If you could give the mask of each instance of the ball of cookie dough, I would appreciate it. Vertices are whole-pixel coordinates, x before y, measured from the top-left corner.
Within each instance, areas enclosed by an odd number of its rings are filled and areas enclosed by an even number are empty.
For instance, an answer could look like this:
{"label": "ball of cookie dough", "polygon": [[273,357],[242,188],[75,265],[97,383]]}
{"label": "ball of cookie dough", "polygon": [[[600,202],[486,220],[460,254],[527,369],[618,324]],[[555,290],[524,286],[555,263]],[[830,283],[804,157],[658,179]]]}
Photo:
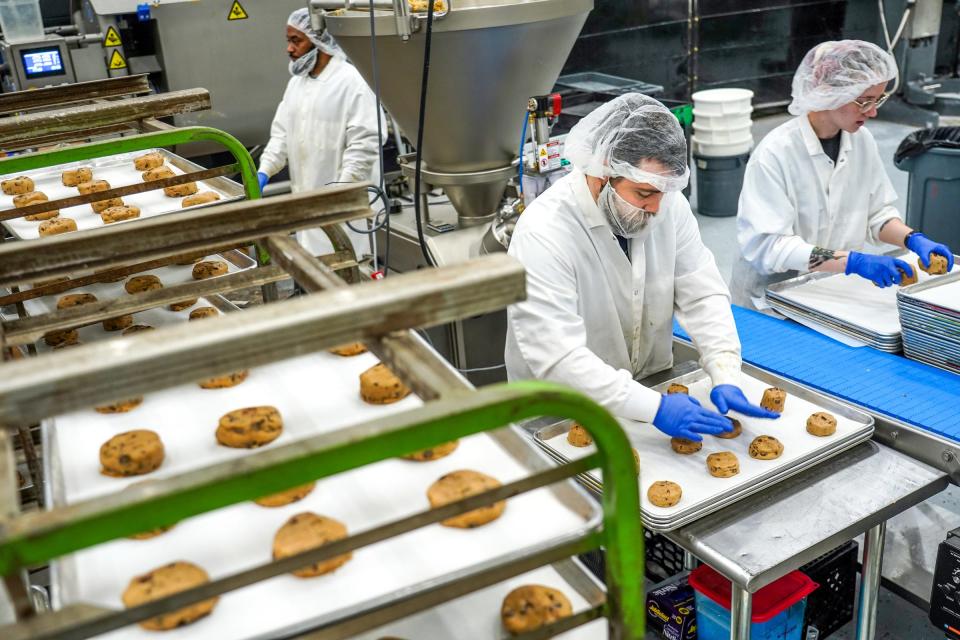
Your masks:
{"label": "ball of cookie dough", "polygon": [[93,179],[93,172],[91,167],[84,166],[73,169],[64,170],[61,175],[62,185],[69,187],[76,187],[82,183],[91,182]]}
{"label": "ball of cookie dough", "polygon": [[125,206],[123,200],[120,198],[112,198],[108,199],[89,203],[93,211],[98,214],[102,214],[109,209],[118,209]]}
{"label": "ball of cookie dough", "polygon": [[126,432],[117,435],[110,439],[101,446],[100,451],[101,472],[105,475],[115,477],[122,477],[140,475],[152,472],[161,466],[165,456],[164,447],[158,434],[153,431],[140,429]]}
{"label": "ball of cookie dough", "polygon": [[586,447],[593,443],[593,438],[585,428],[578,423],[574,422],[567,433],[567,440],[569,444],[575,447]]}
{"label": "ball of cookie dough", "polygon": [[108,190],[111,188],[110,184],[105,180],[93,180],[84,182],[77,185],[77,189],[81,195],[88,195],[92,193],[96,193]]}
{"label": "ball of cookie dough", "polygon": [[715,436],[724,439],[732,439],[738,437],[742,432],[742,425],[738,419],[728,418],[733,426],[731,431],[718,434]]}
{"label": "ball of cookie dough", "polygon": [[166,187],[163,189],[164,193],[168,197],[181,197],[195,195],[198,191],[198,187],[195,181],[183,184]]}
{"label": "ball of cookie dough", "polygon": [[280,412],[273,406],[257,406],[244,408],[232,411],[222,416],[219,420],[216,437],[218,443],[233,448],[256,448],[270,443],[280,436],[283,430],[283,422]]}
{"label": "ball of cookie dough", "polygon": [[155,151],[134,157],[133,163],[135,170],[143,172],[162,166],[164,163],[164,156],[159,152]]}
{"label": "ball of cookie dough", "polygon": [[697,452],[701,450],[703,445],[702,441],[695,441],[680,437],[672,437],[670,440],[670,444],[673,451],[678,454],[685,455],[689,455]]}
{"label": "ball of cookie dough", "polygon": [[458,441],[455,440],[450,442],[444,443],[402,456],[403,459],[419,462],[424,462],[436,460],[447,456],[453,453],[458,447]]}
{"label": "ball of cookie dough", "polygon": [[787,395],[786,391],[780,388],[772,387],[765,390],[760,405],[766,409],[778,413],[783,412]]}
{"label": "ball of cookie dough", "polygon": [[501,619],[504,626],[510,634],[515,635],[530,632],[572,615],[572,606],[568,598],[559,590],[544,585],[524,585],[512,590],[504,599],[501,606]]}
{"label": "ball of cookie dough", "polygon": [[807,432],[815,436],[824,437],[832,435],[836,432],[837,422],[836,418],[828,412],[818,412],[811,415],[806,422],[806,428]]}
{"label": "ball of cookie dough", "polygon": [[72,218],[60,217],[46,220],[39,225],[38,230],[40,236],[47,236],[60,234],[77,231],[77,224]]}
{"label": "ball of cookie dough", "polygon": [[60,297],[57,302],[57,309],[61,310],[87,304],[93,303],[98,301],[97,297],[93,294],[89,293],[79,293],[75,294],[68,294]]}
{"label": "ball of cookie dough", "polygon": [[105,331],[112,332],[125,330],[133,325],[134,317],[130,314],[126,314],[121,316],[106,319],[102,321],[102,326]]}
{"label": "ball of cookie dough", "polygon": [[140,208],[130,205],[121,205],[105,208],[100,215],[102,220],[105,224],[109,224],[121,221],[138,218],[140,215]]}
{"label": "ball of cookie dough", "polygon": [[0,182],[0,190],[7,195],[16,195],[25,194],[34,191],[35,187],[34,181],[30,178],[26,176],[19,176],[17,177]]}
{"label": "ball of cookie dough", "polygon": [[[131,608],[193,588],[197,587],[209,582],[209,577],[206,571],[191,562],[178,561],[163,566],[133,578],[121,596],[125,608]],[[210,614],[220,598],[215,597],[210,599],[195,603],[174,611],[141,621],[139,625],[144,629],[157,631],[170,630],[187,625]]]}
{"label": "ball of cookie dough", "polygon": [[941,275],[947,273],[948,261],[946,257],[938,254],[930,254],[930,264],[929,268],[923,266],[922,261],[918,259],[917,262],[919,268],[932,275]]}
{"label": "ball of cookie dough", "polygon": [[[436,508],[501,486],[501,482],[490,476],[473,470],[457,470],[442,476],[427,489],[427,496],[432,508]],[[442,525],[454,528],[473,528],[481,526],[499,518],[505,509],[506,501],[499,501],[441,521]]]}
{"label": "ball of cookie dough", "polygon": [[61,329],[48,332],[43,336],[44,341],[47,345],[55,348],[67,345],[77,344],[79,341],[79,335],[76,329]]}
{"label": "ball of cookie dough", "polygon": [[215,192],[208,191],[186,197],[182,200],[181,205],[182,208],[186,208],[203,204],[214,202],[220,200],[220,196]]}
{"label": "ball of cookie dough", "polygon": [[267,495],[253,501],[260,506],[271,508],[285,506],[301,500],[311,493],[315,487],[316,481],[307,484],[298,486],[273,494]]}
{"label": "ball of cookie dough", "polygon": [[684,385],[676,383],[671,383],[668,387],[666,391],[667,394],[685,394],[689,395],[689,388]]}
{"label": "ball of cookie dough", "polygon": [[[13,203],[15,207],[20,208],[40,204],[50,200],[43,192],[35,192],[14,196]],[[49,209],[49,210],[23,216],[26,221],[40,221],[55,218],[59,216],[59,209]]]}
{"label": "ball of cookie dough", "polygon": [[915,268],[911,274],[908,274],[902,267],[896,266],[897,270],[901,277],[900,286],[907,286],[918,282],[918,273]]}
{"label": "ball of cookie dough", "polygon": [[[275,534],[272,551],[274,560],[278,560],[308,551],[347,537],[347,529],[344,524],[334,519],[309,512],[304,512],[295,515],[288,519]],[[297,577],[306,578],[320,576],[334,571],[348,562],[352,557],[352,552],[348,553],[312,564],[292,572]]]}
{"label": "ball of cookie dough", "polygon": [[130,411],[139,406],[143,401],[143,397],[137,397],[131,399],[120,401],[105,405],[94,407],[95,411],[102,414],[108,414],[125,413]]}
{"label": "ball of cookie dough", "polygon": [[176,174],[169,166],[159,166],[152,169],[142,172],[142,178],[144,182],[154,181],[174,177]]}
{"label": "ball of cookie dough", "polygon": [[228,273],[228,267],[225,262],[217,260],[203,261],[194,265],[192,272],[193,279],[200,280],[224,275]]}
{"label": "ball of cookie dough", "polygon": [[655,481],[648,489],[647,496],[651,503],[659,507],[672,507],[679,503],[682,496],[682,489],[679,485],[671,481]]}
{"label": "ball of cookie dough", "polygon": [[125,283],[124,288],[127,293],[132,294],[162,289],[163,285],[159,277],[155,275],[141,275],[132,277]]}
{"label": "ball of cookie dough", "polygon": [[249,374],[249,370],[243,370],[224,375],[206,379],[198,383],[201,388],[206,389],[219,389],[230,388],[238,385],[245,381]]}
{"label": "ball of cookie dough", "polygon": [[168,307],[170,311],[179,312],[184,310],[194,305],[198,302],[198,298],[194,298],[171,303]]}
{"label": "ball of cookie dough", "polygon": [[752,458],[760,460],[772,460],[780,457],[784,448],[782,443],[773,436],[762,435],[755,438],[749,446],[748,453]]}
{"label": "ball of cookie dough", "polygon": [[219,315],[219,312],[214,307],[204,306],[191,311],[189,315],[189,320],[191,321],[209,317],[215,317]]}
{"label": "ball of cookie dough", "polygon": [[390,369],[381,363],[363,372],[360,376],[360,394],[363,400],[371,404],[388,404],[396,402],[406,397],[411,392]]}
{"label": "ball of cookie dough", "polygon": [[725,451],[711,454],[707,456],[706,464],[709,472],[712,476],[720,478],[727,478],[739,474],[739,462],[735,454],[731,452]]}
{"label": "ball of cookie dough", "polygon": [[340,346],[329,350],[330,353],[343,357],[351,357],[362,354],[367,352],[367,349],[363,343],[357,342]]}

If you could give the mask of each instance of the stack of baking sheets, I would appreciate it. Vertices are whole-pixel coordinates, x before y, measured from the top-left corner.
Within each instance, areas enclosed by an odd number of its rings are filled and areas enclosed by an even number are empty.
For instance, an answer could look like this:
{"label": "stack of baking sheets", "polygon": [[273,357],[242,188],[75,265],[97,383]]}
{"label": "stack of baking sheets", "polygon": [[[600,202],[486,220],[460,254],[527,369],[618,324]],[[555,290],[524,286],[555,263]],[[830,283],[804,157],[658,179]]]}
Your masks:
{"label": "stack of baking sheets", "polygon": [[[759,403],[766,388],[776,386],[788,392],[784,412],[778,420],[765,420],[730,414],[741,422],[743,431],[737,438],[727,440],[705,435],[702,450],[690,455],[676,454],[671,447],[670,439],[652,425],[623,419],[620,420],[640,458],[640,480],[641,512],[644,524],[653,530],[668,531],[698,519],[838,454],[870,438],[874,429],[872,417],[843,403],[745,364],[742,385],[745,394],[752,402]],[[571,423],[561,422],[542,428],[534,434],[535,440],[559,463],[585,456],[594,451],[594,445],[581,448],[570,445],[566,438]],[[708,397],[713,386],[705,371],[699,370],[653,387],[662,392],[672,383],[686,384],[691,395],[705,407],[714,408]],[[650,502],[646,491],[655,481],[671,481],[681,485],[682,497],[679,503],[670,508],[658,507]],[[739,461],[740,473],[730,478],[715,478],[707,472],[706,459],[709,454],[723,451],[733,452]],[[749,457],[748,448],[752,440],[759,435],[775,436],[785,446],[782,455],[774,460],[759,460]],[[836,433],[827,437],[814,436],[806,432],[806,420],[812,413],[827,411],[837,419]],[[598,469],[582,475],[581,479],[587,488],[597,492],[602,490],[602,478]]]}
{"label": "stack of baking sheets", "polygon": [[[267,447],[281,445],[419,406],[421,401],[412,395],[392,405],[368,405],[359,396],[359,375],[378,361],[368,353],[349,358],[317,353],[253,369],[245,382],[231,389],[206,390],[193,383],[149,394],[140,406],[129,413],[105,415],[86,409],[43,422],[48,505],[69,505],[159,478],[252,454],[218,445],[214,435],[220,416],[234,409],[260,405],[276,406],[284,419],[284,433]],[[195,562],[215,579],[270,562],[273,534],[294,514],[309,511],[338,519],[354,534],[429,508],[426,491],[437,478],[457,469],[475,469],[506,483],[551,466],[551,462],[516,429],[508,428],[464,438],[452,455],[426,462],[391,459],[326,478],[302,501],[273,509],[246,502],[184,520],[159,537],[146,540],[119,539],[52,562],[53,603],[58,607],[83,601],[112,609],[122,608],[121,595],[133,577],[178,559]],[[344,616],[478,570],[505,559],[521,559],[540,548],[578,537],[601,526],[599,505],[571,480],[511,498],[501,518],[475,529],[456,529],[434,525],[355,551],[352,560],[332,573],[307,580],[286,574],[222,596],[211,616],[165,634],[173,638],[258,638],[289,637],[295,629]],[[160,435],[167,451],[163,465],[150,475],[115,479],[100,474],[98,447],[113,435],[133,429],[152,429]],[[472,609],[470,626],[484,633],[457,637],[498,638],[504,635],[499,622],[499,603],[487,596],[487,609]],[[554,575],[554,584],[584,608],[596,599],[589,589]],[[156,638],[156,634],[135,625],[107,635],[111,638]],[[455,608],[445,624],[457,625]]]}
{"label": "stack of baking sheets", "polygon": [[904,288],[898,294],[898,306],[903,332],[904,353],[907,357],[956,373],[960,373],[960,272],[955,272]]}
{"label": "stack of baking sheets", "polygon": [[[77,188],[64,186],[61,177],[64,170],[86,166],[93,168],[93,180],[106,180],[113,188],[142,183],[142,172],[135,169],[133,159],[146,153],[157,152],[164,156],[166,165],[177,175],[202,170],[202,167],[164,149],[147,149],[147,150],[48,167],[16,174],[30,177],[34,182],[36,191],[45,193],[50,201],[79,195]],[[123,202],[140,208],[140,219],[182,210],[182,197],[167,197],[162,189],[124,196]],[[244,198],[243,186],[223,177],[197,182],[199,192],[210,191],[218,194],[221,199],[214,204]],[[100,216],[93,211],[90,204],[82,204],[60,210],[60,216],[74,219],[79,230],[104,226]],[[35,239],[39,237],[39,222],[16,218],[1,222],[16,239]],[[0,210],[13,209],[13,196],[0,194]],[[10,179],[14,175],[3,175],[0,179]]]}
{"label": "stack of baking sheets", "polygon": [[[771,306],[787,316],[814,328],[823,327],[828,335],[831,331],[882,351],[897,353],[902,350],[901,326],[897,308],[897,294],[899,286],[881,288],[861,277],[827,273],[810,273],[768,286],[765,297]],[[915,261],[910,261],[921,284],[934,277],[916,268]]]}
{"label": "stack of baking sheets", "polygon": [[[124,289],[124,281],[112,283],[101,282],[80,287],[60,293],[24,301],[24,307],[29,316],[33,316],[50,313],[56,310],[57,300],[67,294],[91,293],[101,301],[121,298],[127,295]],[[191,311],[202,306],[213,306],[222,311],[234,311],[236,307],[218,295],[201,298],[193,305],[181,311],[173,311],[165,307],[149,309],[133,314],[133,323],[150,326],[156,328],[187,320]],[[192,281],[192,265],[170,265],[127,276],[124,280],[140,275],[156,275],[165,287]],[[256,262],[240,250],[233,250],[207,257],[203,260],[217,260],[226,262],[229,274],[255,267]],[[85,343],[122,335],[122,331],[106,332],[100,322],[78,328],[79,339],[81,343]],[[15,319],[16,313],[13,307],[3,309],[2,318],[7,321]],[[37,342],[38,351],[46,351],[52,349],[41,340]]]}

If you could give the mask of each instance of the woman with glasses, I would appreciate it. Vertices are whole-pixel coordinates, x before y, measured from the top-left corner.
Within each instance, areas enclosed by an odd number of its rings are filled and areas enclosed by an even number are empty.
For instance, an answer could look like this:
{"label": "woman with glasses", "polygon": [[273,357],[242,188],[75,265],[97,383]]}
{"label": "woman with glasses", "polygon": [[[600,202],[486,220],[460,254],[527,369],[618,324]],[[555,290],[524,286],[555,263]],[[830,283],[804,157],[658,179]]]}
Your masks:
{"label": "woman with glasses", "polygon": [[752,309],[761,306],[765,287],[807,271],[841,272],[865,278],[884,288],[901,282],[902,272],[912,277],[914,268],[902,260],[863,252],[866,242],[904,247],[916,253],[926,267],[932,254],[942,254],[953,268],[953,255],[945,245],[934,242],[905,225],[894,205],[897,196],[885,171],[873,136],[863,127],[887,99],[886,88],[898,73],[892,56],[874,44],[862,41],[847,40],[821,43],[808,52],[794,75],[789,112],[797,117],[776,128],[761,141],[748,162],[739,204],[737,224],[741,259],[735,264],[731,286],[734,302]]}

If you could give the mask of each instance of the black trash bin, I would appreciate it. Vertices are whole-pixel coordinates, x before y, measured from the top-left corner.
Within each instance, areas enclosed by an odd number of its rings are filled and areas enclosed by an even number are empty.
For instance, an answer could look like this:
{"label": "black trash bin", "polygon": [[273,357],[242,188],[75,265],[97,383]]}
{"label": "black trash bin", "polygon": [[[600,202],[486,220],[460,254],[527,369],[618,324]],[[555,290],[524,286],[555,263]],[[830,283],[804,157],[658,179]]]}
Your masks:
{"label": "black trash bin", "polygon": [[747,163],[751,154],[747,154],[725,157],[712,157],[693,154],[696,173],[697,195],[697,212],[703,215],[714,217],[728,217],[737,215],[739,197]]}
{"label": "black trash bin", "polygon": [[960,246],[960,127],[938,127],[938,128],[918,130],[906,137],[899,146],[894,158],[897,168],[909,173],[906,213],[906,224],[951,247]]}

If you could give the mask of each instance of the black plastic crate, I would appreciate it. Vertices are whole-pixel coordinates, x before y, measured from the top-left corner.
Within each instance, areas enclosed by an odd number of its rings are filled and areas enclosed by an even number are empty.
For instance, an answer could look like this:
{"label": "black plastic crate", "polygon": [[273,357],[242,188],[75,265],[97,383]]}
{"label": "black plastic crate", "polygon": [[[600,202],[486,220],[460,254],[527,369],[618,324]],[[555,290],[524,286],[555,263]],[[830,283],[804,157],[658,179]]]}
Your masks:
{"label": "black plastic crate", "polygon": [[858,546],[856,542],[851,540],[801,567],[801,571],[821,586],[808,597],[805,612],[804,629],[814,625],[819,631],[819,639],[824,640],[853,619],[857,578],[857,566]]}
{"label": "black plastic crate", "polygon": [[[644,541],[646,565],[646,577],[653,582],[662,582],[684,571],[684,553],[682,549],[663,536],[644,529]],[[605,553],[599,549],[578,557],[591,572],[601,580],[605,581]]]}

